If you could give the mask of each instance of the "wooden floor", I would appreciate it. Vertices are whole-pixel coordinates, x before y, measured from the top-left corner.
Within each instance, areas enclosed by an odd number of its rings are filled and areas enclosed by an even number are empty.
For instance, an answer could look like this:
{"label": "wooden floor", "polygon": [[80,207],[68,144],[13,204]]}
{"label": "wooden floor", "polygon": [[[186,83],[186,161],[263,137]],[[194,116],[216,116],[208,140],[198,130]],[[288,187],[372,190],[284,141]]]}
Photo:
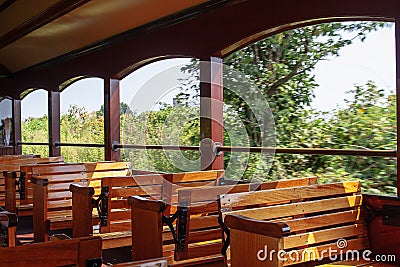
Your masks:
{"label": "wooden floor", "polygon": [[[131,261],[131,247],[123,247],[123,248],[103,250],[103,262],[107,267],[107,264],[113,264],[126,262]],[[20,245],[31,243],[33,243],[33,228],[32,221],[33,223],[32,217],[20,217],[19,220],[17,230],[17,244]],[[62,232],[53,232],[56,233],[64,233],[71,237],[71,231],[66,231]]]}

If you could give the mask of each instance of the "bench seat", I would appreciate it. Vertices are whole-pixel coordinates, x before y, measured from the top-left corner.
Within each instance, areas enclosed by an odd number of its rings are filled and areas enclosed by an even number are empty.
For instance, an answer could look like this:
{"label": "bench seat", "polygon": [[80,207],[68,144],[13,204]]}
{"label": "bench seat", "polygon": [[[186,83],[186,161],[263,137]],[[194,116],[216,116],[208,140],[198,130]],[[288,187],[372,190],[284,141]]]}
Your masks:
{"label": "bench seat", "polygon": [[166,257],[170,266],[224,266],[224,258],[221,253],[221,249],[223,245],[219,219],[218,204],[217,200],[220,195],[225,193],[244,192],[255,190],[307,185],[316,183],[316,177],[306,177],[308,178],[292,179],[266,182],[257,184],[239,184],[195,187],[191,188],[182,188],[177,191],[177,208],[176,213],[171,213],[169,217],[171,219],[175,218],[178,220],[172,222],[176,233],[175,248],[172,254],[167,257],[167,245],[164,236],[165,227],[162,226],[167,219],[163,213],[165,203],[161,201],[146,199],[134,196],[129,198],[129,202],[132,208],[132,223],[133,240],[132,251],[134,260],[139,260],[152,258],[156,258],[162,256]]}
{"label": "bench seat", "polygon": [[[41,166],[32,166],[30,171],[31,175],[30,181],[32,185],[33,193],[33,222],[34,238],[35,242],[44,242],[48,241],[48,235],[50,230],[58,230],[73,228],[72,211],[72,194],[69,190],[69,186],[74,183],[83,186],[92,186],[94,189],[93,193],[96,197],[100,195],[100,191],[101,179],[106,176],[116,176],[129,175],[131,171],[130,163],[126,162],[86,162],[88,163],[68,164],[60,164]],[[98,222],[98,215],[91,208],[90,218],[91,224]]]}
{"label": "bench seat", "polygon": [[[370,248],[367,225],[366,212],[359,182],[345,182],[284,189],[278,189],[253,192],[222,195],[220,199],[221,213],[226,227],[230,228],[229,234],[230,242],[230,262],[228,253],[227,263],[234,267],[246,264],[253,266],[294,266],[300,264],[311,266],[395,266],[393,262],[385,262],[377,264],[366,257],[359,256],[360,261],[343,262],[346,258],[339,258],[348,253],[354,252],[361,256],[364,250],[369,254]],[[330,263],[328,263],[341,260],[342,262]],[[276,251],[271,256],[270,251]],[[282,256],[278,256],[280,251]]]}

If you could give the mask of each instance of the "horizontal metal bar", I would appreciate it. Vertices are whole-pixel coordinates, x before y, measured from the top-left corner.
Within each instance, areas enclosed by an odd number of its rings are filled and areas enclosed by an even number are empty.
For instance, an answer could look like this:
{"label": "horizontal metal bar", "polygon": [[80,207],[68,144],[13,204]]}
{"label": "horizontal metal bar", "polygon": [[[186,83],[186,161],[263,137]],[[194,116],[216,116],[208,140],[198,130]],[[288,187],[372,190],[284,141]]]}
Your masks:
{"label": "horizontal metal bar", "polygon": [[391,157],[396,157],[398,151],[394,150],[380,150],[358,149],[341,149],[319,148],[280,148],[256,147],[236,147],[222,146],[217,148],[218,151],[229,152],[245,152],[262,153],[260,152],[272,153],[275,149],[275,154],[298,154],[321,155],[331,155],[354,156],[364,156]]}
{"label": "horizontal metal bar", "polygon": [[[218,152],[245,152],[260,153],[262,152],[267,153],[284,154],[327,155],[357,156],[365,156],[372,157],[370,156],[383,157],[397,157],[397,150],[381,150],[359,149],[341,149],[319,148],[282,148],[260,147],[245,147],[233,146],[235,147],[227,146],[218,146],[217,149]],[[146,145],[120,144],[115,144],[114,148],[146,149],[167,150],[189,150],[198,151],[200,146],[178,146]]]}
{"label": "horizontal metal bar", "polygon": [[[57,143],[57,142],[53,144],[55,145],[53,146],[58,147],[66,146],[73,147],[97,147],[102,148],[106,146],[103,144],[85,143]],[[40,146],[44,146],[42,145],[49,146],[50,144],[51,143],[41,142],[17,142],[17,145],[25,145]]]}
{"label": "horizontal metal bar", "polygon": [[44,146],[42,145],[47,146],[51,144],[44,142],[17,142],[17,145],[24,145],[39,146]]}
{"label": "horizontal metal bar", "polygon": [[137,149],[145,149],[164,150],[176,150],[189,151],[187,150],[195,151],[199,151],[199,146],[182,146],[162,145],[143,145],[123,144],[115,144],[114,143],[113,148],[118,149],[124,148]]}
{"label": "horizontal metal bar", "polygon": [[55,145],[53,146],[58,147],[90,147],[104,148],[105,146],[105,144],[86,143],[57,143],[57,142],[53,144]]}

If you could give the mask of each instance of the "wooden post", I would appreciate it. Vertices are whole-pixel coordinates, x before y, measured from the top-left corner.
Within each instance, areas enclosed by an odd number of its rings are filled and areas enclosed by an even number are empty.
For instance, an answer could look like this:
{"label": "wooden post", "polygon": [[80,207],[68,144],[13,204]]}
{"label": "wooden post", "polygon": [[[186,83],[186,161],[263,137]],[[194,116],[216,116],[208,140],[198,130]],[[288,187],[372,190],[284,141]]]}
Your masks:
{"label": "wooden post", "polygon": [[400,19],[398,16],[395,20],[395,25],[396,59],[396,105],[397,137],[397,195],[400,196],[400,157],[399,153],[400,149]]}
{"label": "wooden post", "polygon": [[104,88],[104,122],[105,156],[105,160],[109,160],[120,161],[120,151],[112,151],[112,144],[115,142],[120,142],[120,95],[119,80],[115,79],[105,79]]}
{"label": "wooden post", "polygon": [[60,140],[60,92],[49,91],[48,94],[48,116],[49,123],[48,121],[49,139],[49,155],[50,157],[55,156],[60,156],[61,152],[59,147],[55,148],[54,143],[58,142],[59,144]]}
{"label": "wooden post", "polygon": [[17,144],[18,141],[19,143],[22,139],[21,120],[21,100],[19,99],[13,99],[12,106],[12,116],[13,120],[12,127],[13,138],[14,154],[22,154],[22,146]]}
{"label": "wooden post", "polygon": [[200,66],[200,126],[201,142],[200,146],[202,151],[201,158],[201,170],[220,169],[224,169],[224,165],[223,154],[215,158],[212,152],[212,146],[214,142],[219,142],[223,145],[223,67],[221,58],[211,57],[209,61],[201,61]]}
{"label": "wooden post", "polygon": [[47,199],[48,195],[48,179],[37,179],[33,176],[31,179],[33,191],[33,195],[35,196],[33,200],[33,221],[34,241],[35,243],[40,242],[48,242],[48,232],[50,228],[49,223],[47,219],[48,203]]}

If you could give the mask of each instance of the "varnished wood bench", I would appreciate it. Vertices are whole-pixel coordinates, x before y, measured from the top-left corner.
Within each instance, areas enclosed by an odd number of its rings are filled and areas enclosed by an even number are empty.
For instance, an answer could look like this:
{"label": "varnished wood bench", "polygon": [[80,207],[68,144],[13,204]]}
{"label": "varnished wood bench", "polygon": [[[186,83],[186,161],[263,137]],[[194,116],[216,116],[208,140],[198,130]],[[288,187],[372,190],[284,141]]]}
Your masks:
{"label": "varnished wood bench", "polygon": [[1,208],[0,209],[0,241],[0,247],[4,246],[8,246],[10,247],[15,246],[16,242],[16,228],[18,220],[17,216],[15,213],[11,213]]}
{"label": "varnished wood bench", "polygon": [[91,186],[95,188],[95,195],[99,195],[101,186],[101,178],[112,176],[121,176],[130,175],[131,171],[130,163],[126,162],[90,162],[81,164],[70,164],[50,166],[33,166],[31,180],[33,191],[33,222],[34,238],[35,242],[43,242],[48,240],[48,235],[50,230],[58,230],[72,228],[72,195],[69,189],[70,184],[75,183],[86,186]]}
{"label": "varnished wood bench", "polygon": [[20,196],[26,185],[24,178],[23,176],[21,180],[21,166],[28,165],[45,164],[52,163],[59,163],[64,161],[64,157],[47,157],[49,158],[31,157],[32,158],[26,157],[28,158],[17,158],[13,160],[7,161],[7,163],[0,161],[0,206],[5,206],[6,210],[13,212],[17,212],[16,208],[17,202],[19,205]]}
{"label": "varnished wood bench", "polygon": [[0,266],[24,267],[28,266],[33,267],[45,267],[64,266],[95,267],[101,267],[101,238],[95,237],[86,237],[84,238],[66,240],[60,240],[43,243],[22,245],[22,246],[4,248],[0,248]]}
{"label": "varnished wood bench", "polygon": [[37,154],[20,154],[16,155],[0,155],[0,163],[5,162],[9,160],[19,159],[28,158],[40,158],[41,156]]}
{"label": "varnished wood bench", "polygon": [[[103,249],[127,246],[132,246],[131,221],[131,213],[127,198],[133,195],[160,200],[169,203],[164,211],[167,214],[176,210],[170,204],[174,202],[176,206],[178,188],[184,188],[209,184],[217,184],[223,173],[222,171],[203,171],[199,172],[192,172],[169,174],[162,174],[140,175],[129,177],[104,177],[101,182],[101,186],[102,198],[98,201],[92,197],[95,192],[94,188],[76,185],[69,186],[73,196],[73,236],[76,237],[97,234],[103,238]],[[99,202],[100,217],[99,233],[93,232],[91,217],[93,210],[93,203]],[[167,231],[166,235],[169,235],[171,254],[174,248],[171,234]]]}
{"label": "varnished wood bench", "polygon": [[[20,216],[29,216],[33,214],[33,193],[32,185],[30,181],[32,176],[37,175],[35,176],[57,175],[66,173],[75,174],[86,172],[86,165],[89,169],[95,164],[99,164],[94,162],[82,163],[64,163],[61,161],[62,157],[51,157],[54,159],[50,165],[46,165],[45,162],[40,162],[40,166],[36,166],[36,164],[25,164],[20,166],[19,170],[7,173],[6,178],[7,198],[6,205],[6,209],[12,212],[16,212]],[[136,174],[142,174],[155,173],[151,171],[139,170],[130,170]],[[61,160],[58,164],[57,158]],[[18,186],[18,190],[14,189]]]}
{"label": "varnished wood bench", "polygon": [[255,190],[301,186],[312,184],[316,183],[316,177],[266,182],[258,184],[221,185],[212,187],[208,186],[178,190],[177,212],[169,217],[173,219],[177,217],[176,226],[176,234],[174,240],[174,254],[170,254],[169,250],[170,246],[166,239],[165,229],[162,225],[166,221],[165,214],[161,214],[165,207],[164,202],[145,199],[137,197],[130,197],[129,202],[132,207],[132,222],[133,242],[132,251],[134,260],[139,260],[152,258],[156,258],[162,256],[167,257],[169,265],[178,266],[205,265],[203,266],[224,266],[224,260],[221,254],[222,243],[217,200],[219,195],[227,193],[244,192]]}
{"label": "varnished wood bench", "polygon": [[[266,190],[262,191],[221,195],[220,205],[226,227],[230,228],[231,266],[299,266],[369,266],[396,266],[385,263],[369,262],[361,257],[363,251],[369,249],[368,231],[366,221],[366,216],[359,182],[346,182],[294,188]],[[344,258],[350,252],[359,253],[360,259]],[[329,263],[335,255],[337,262]]]}

